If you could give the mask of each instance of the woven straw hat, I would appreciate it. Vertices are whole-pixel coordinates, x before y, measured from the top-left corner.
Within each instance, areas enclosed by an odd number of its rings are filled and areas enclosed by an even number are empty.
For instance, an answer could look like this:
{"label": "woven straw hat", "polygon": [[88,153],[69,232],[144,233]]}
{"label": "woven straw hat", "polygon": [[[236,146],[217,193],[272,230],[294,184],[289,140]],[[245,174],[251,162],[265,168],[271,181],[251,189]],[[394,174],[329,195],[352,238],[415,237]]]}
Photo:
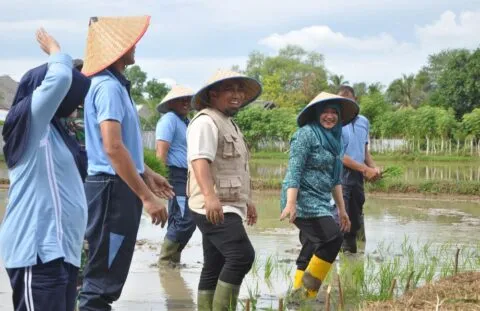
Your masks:
{"label": "woven straw hat", "polygon": [[356,102],[347,98],[337,95],[325,92],[321,92],[300,112],[297,118],[297,123],[300,127],[312,121],[316,116],[316,105],[324,105],[328,103],[335,103],[340,105],[341,109],[341,121],[343,126],[349,123],[358,115],[359,111],[359,107]]}
{"label": "woven straw hat", "polygon": [[157,111],[161,113],[167,113],[170,109],[168,106],[171,102],[177,99],[182,98],[186,98],[190,99],[195,95],[194,91],[186,87],[184,87],[180,85],[175,85],[163,99],[159,104],[157,107]]}
{"label": "woven straw hat", "polygon": [[87,76],[91,76],[105,69],[119,59],[135,45],[142,37],[148,28],[150,21],[150,16],[139,16],[137,17],[92,17],[90,21],[87,39],[87,43],[82,71]]}
{"label": "woven straw hat", "polygon": [[239,73],[233,71],[225,70],[218,70],[206,83],[204,87],[199,90],[194,96],[192,100],[192,108],[199,111],[204,108],[208,106],[208,92],[211,87],[224,81],[231,80],[240,80],[244,83],[245,91],[245,103],[240,107],[244,107],[252,102],[257,99],[260,95],[262,91],[262,87],[260,83],[256,80]]}

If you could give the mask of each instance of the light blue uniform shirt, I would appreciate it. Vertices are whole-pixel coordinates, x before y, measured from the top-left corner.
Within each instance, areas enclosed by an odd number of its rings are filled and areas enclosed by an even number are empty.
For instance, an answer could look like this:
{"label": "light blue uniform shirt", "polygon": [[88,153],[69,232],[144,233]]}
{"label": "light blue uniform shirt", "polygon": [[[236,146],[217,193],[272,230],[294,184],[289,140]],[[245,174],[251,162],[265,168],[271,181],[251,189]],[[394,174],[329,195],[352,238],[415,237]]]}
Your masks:
{"label": "light blue uniform shirt", "polygon": [[369,141],[369,123],[368,119],[361,115],[360,115],[353,121],[342,128],[342,135],[344,146],[344,154],[349,156],[355,161],[364,164],[365,160],[365,148]]}
{"label": "light blue uniform shirt", "polygon": [[121,131],[123,142],[131,157],[136,167],[138,173],[144,173],[144,161],[142,139],[139,119],[135,105],[126,87],[110,70],[105,70],[92,77],[92,82],[84,103],[85,137],[86,149],[88,157],[88,175],[95,175],[103,173],[114,175],[116,174],[104,149],[100,129],[100,125],[103,121],[110,120],[118,121],[121,125]]}
{"label": "light blue uniform shirt", "polygon": [[187,161],[187,144],[186,137],[187,125],[184,119],[182,119],[176,114],[170,111],[162,116],[162,117],[158,122],[156,126],[156,140],[161,140],[169,143],[170,145],[167,157],[167,166],[173,166],[181,168],[188,168]]}
{"label": "light blue uniform shirt", "polygon": [[37,255],[43,263],[64,257],[64,261],[78,267],[80,266],[81,251],[87,222],[87,204],[82,181],[73,157],[60,135],[50,122],[58,107],[70,88],[72,77],[72,59],[67,55],[58,53],[50,56],[46,76],[41,85],[33,92],[31,107],[32,111],[31,126],[27,148],[20,160],[9,172],[10,185],[6,213],[0,231],[0,253],[6,268],[18,268],[37,265]]}

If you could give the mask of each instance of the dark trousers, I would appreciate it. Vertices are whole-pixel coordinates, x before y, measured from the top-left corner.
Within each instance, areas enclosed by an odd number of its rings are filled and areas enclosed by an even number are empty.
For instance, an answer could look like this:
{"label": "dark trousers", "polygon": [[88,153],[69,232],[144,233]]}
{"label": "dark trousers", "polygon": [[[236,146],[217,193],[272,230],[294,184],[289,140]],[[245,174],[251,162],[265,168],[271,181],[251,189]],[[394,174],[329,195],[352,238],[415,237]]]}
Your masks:
{"label": "dark trousers", "polygon": [[85,183],[85,189],[89,211],[86,238],[89,244],[89,256],[84,272],[83,286],[79,298],[80,310],[111,310],[110,304],[119,298],[128,274],[135,246],[142,210],[142,204],[140,200],[120,177],[103,174],[102,175],[88,176]]}
{"label": "dark trousers", "polygon": [[298,270],[304,271],[307,267],[310,260],[314,254],[321,259],[332,264],[334,262],[340,250],[343,240],[343,236],[338,226],[333,217],[325,216],[326,217],[308,218],[296,218],[294,223],[300,231],[299,238],[302,245],[302,248],[296,262]]}
{"label": "dark trousers", "polygon": [[192,212],[193,218],[195,222],[202,234],[204,262],[200,277],[199,290],[215,290],[218,280],[231,284],[237,285],[241,285],[244,278],[251,268],[255,258],[255,252],[246,232],[241,217],[233,213],[228,213],[224,214],[224,223],[215,225],[208,222],[205,215]]}
{"label": "dark trousers", "polygon": [[76,288],[78,268],[68,263],[64,262],[63,258],[57,259],[43,264],[37,257],[37,265],[22,268],[6,269],[8,274],[13,292],[12,298],[15,311],[45,310],[52,311],[74,311],[76,299]]}
{"label": "dark trousers", "polygon": [[345,169],[343,177],[342,186],[343,196],[346,209],[351,222],[351,227],[350,232],[345,234],[346,238],[348,236],[352,238],[356,237],[356,232],[360,229],[363,222],[363,206],[365,202],[364,185],[364,180],[363,175],[359,172],[348,169]]}
{"label": "dark trousers", "polygon": [[170,166],[169,169],[169,182],[174,187],[175,197],[171,200],[169,200],[168,207],[168,223],[166,236],[169,240],[180,244],[182,250],[188,242],[192,236],[196,228],[188,204],[188,199],[186,196],[186,191],[187,171],[186,169]]}

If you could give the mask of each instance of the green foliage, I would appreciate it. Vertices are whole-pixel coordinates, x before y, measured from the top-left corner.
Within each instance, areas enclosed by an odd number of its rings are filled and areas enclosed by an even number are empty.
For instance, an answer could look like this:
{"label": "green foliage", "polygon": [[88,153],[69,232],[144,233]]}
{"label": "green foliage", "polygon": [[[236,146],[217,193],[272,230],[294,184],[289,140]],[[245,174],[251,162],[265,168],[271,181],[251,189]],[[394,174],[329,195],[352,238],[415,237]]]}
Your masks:
{"label": "green foliage", "polygon": [[144,89],[144,90],[147,94],[148,98],[148,100],[152,101],[155,105],[155,106],[166,96],[170,89],[169,88],[166,84],[159,82],[155,78],[146,82]]}
{"label": "green foliage", "polygon": [[480,108],[476,108],[471,112],[464,115],[462,121],[462,126],[464,129],[465,133],[469,136],[476,138],[480,138]]}
{"label": "green foliage", "polygon": [[402,78],[394,80],[390,85],[387,90],[387,95],[391,102],[401,107],[415,107],[419,105],[421,100],[421,96],[415,80],[415,75],[412,74],[407,76],[403,73]]}
{"label": "green foliage", "polygon": [[140,66],[134,65],[135,66],[128,67],[125,71],[125,75],[127,79],[131,82],[131,95],[136,104],[143,104],[144,102],[143,91],[144,93],[144,84],[147,78],[147,74],[141,70]]}
{"label": "green foliage", "polygon": [[359,82],[361,83],[357,83],[353,84],[352,88],[354,89],[356,97],[361,100],[364,95],[368,94],[368,90],[367,85],[365,82]]}
{"label": "green foliage", "polygon": [[254,78],[260,81],[264,87],[264,91],[262,95],[261,99],[274,102],[281,107],[293,107],[297,110],[303,107],[315,96],[322,90],[327,89],[327,74],[324,67],[323,58],[321,54],[314,52],[308,52],[297,46],[290,45],[280,50],[278,56],[267,56],[257,51],[252,52],[249,56],[245,73],[249,76]]}
{"label": "green foliage", "polygon": [[166,165],[161,161],[157,158],[155,151],[144,149],[144,160],[145,164],[149,167],[155,172],[163,176],[168,176],[168,169]]}
{"label": "green foliage", "polygon": [[296,129],[296,112],[291,108],[280,108],[269,110],[264,109],[258,106],[252,106],[240,111],[235,118],[237,123],[241,129],[247,143],[250,149],[255,150],[260,142],[264,141],[288,141]]}
{"label": "green foliage", "polygon": [[[332,74],[329,79],[331,83],[329,86],[330,92],[336,94],[339,90],[342,85],[348,85],[349,83],[349,81],[344,80],[344,76],[342,75],[340,75]],[[360,94],[356,94],[357,96]]]}
{"label": "green foliage", "polygon": [[366,117],[372,123],[376,123],[378,118],[387,112],[392,110],[392,105],[388,104],[383,95],[379,92],[374,92],[374,93],[362,96],[359,102],[360,104],[360,113]]}
{"label": "green foliage", "polygon": [[125,75],[131,82],[131,96],[137,105],[147,105],[149,113],[147,117],[140,117],[143,130],[154,130],[157,122],[160,116],[156,110],[156,107],[167,94],[170,89],[166,84],[160,82],[154,78],[147,81],[147,75],[137,64],[131,67],[128,67],[125,71]]}
{"label": "green foliage", "polygon": [[388,166],[382,170],[382,178],[397,178],[403,176],[404,172],[404,171],[403,167],[395,165],[391,165],[393,166]]}
{"label": "green foliage", "polygon": [[480,49],[472,53],[465,50],[459,52],[452,58],[448,62],[444,70],[440,75],[438,82],[438,94],[445,106],[453,108],[458,119],[461,119],[464,114],[470,112],[474,109],[480,106]]}

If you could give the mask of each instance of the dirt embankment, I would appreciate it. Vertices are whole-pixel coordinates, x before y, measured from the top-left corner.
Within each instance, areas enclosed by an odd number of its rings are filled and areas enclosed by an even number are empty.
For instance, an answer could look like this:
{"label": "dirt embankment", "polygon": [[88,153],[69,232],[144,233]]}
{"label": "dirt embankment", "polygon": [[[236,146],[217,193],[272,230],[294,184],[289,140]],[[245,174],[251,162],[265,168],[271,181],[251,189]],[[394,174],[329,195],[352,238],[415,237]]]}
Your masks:
{"label": "dirt embankment", "polygon": [[407,292],[404,296],[392,301],[368,303],[362,307],[361,311],[395,311],[416,310],[465,311],[480,311],[480,272],[469,272],[463,273],[431,283],[419,288]]}

